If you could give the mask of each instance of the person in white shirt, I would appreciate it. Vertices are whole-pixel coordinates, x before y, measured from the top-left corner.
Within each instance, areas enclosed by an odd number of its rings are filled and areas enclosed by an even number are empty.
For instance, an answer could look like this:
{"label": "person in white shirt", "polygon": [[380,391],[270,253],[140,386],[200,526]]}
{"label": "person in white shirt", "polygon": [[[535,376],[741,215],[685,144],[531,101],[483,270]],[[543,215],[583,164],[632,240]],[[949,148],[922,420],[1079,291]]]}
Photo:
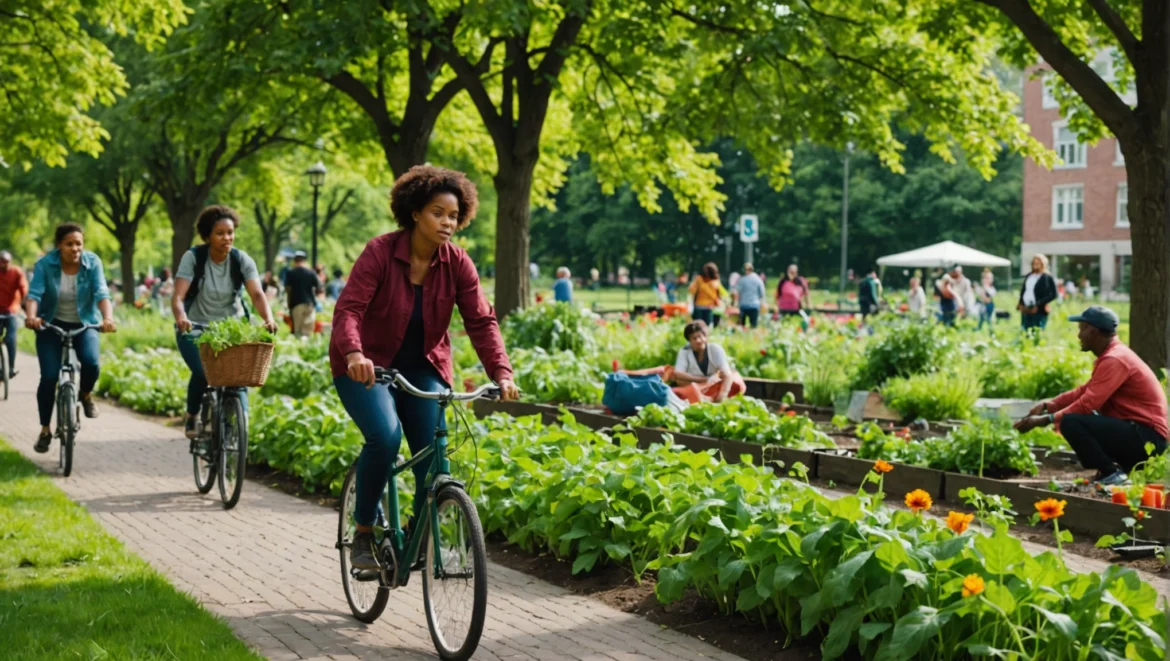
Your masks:
{"label": "person in white shirt", "polygon": [[719,345],[708,341],[707,326],[701,319],[686,324],[684,334],[688,344],[679,350],[672,378],[682,387],[675,389],[676,394],[692,403],[705,400],[719,402],[743,392],[746,388],[742,379],[731,365],[723,348]]}
{"label": "person in white shirt", "polygon": [[926,295],[918,277],[911,277],[909,284],[908,309],[910,314],[924,319],[927,315]]}
{"label": "person in white shirt", "polygon": [[981,284],[978,286],[977,291],[979,302],[979,322],[977,330],[981,330],[986,322],[991,333],[994,324],[995,308],[994,298],[997,292],[994,286],[994,276],[990,269],[984,269],[981,279]]}
{"label": "person in white shirt", "polygon": [[961,316],[968,317],[976,314],[976,301],[974,288],[970,280],[963,274],[961,265],[955,265],[952,271],[952,277],[954,281],[954,292],[959,309],[957,313]]}

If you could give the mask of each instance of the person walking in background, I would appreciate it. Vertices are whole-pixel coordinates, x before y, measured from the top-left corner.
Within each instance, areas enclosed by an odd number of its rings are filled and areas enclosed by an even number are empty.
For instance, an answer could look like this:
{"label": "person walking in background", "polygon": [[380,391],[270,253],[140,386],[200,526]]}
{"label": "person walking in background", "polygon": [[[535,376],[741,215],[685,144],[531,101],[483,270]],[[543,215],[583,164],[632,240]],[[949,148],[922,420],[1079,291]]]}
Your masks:
{"label": "person walking in background", "polygon": [[1167,399],[1155,374],[1130,348],[1124,345],[1116,335],[1119,320],[1114,312],[1102,306],[1091,306],[1082,313],[1068,318],[1079,325],[1078,337],[1082,351],[1091,352],[1097,357],[1088,383],[1037,405],[1014,426],[1022,432],[1051,424],[1063,435],[1085,468],[1098,471],[1094,481],[1105,487],[1128,483],[1128,472],[1151,456],[1146,450],[1147,443],[1153,446],[1153,457],[1165,452],[1167,447]]}
{"label": "person walking in background", "polygon": [[1037,254],[1031,259],[1032,272],[1024,279],[1017,307],[1021,314],[1021,325],[1024,330],[1038,328],[1042,329],[1046,327],[1051,303],[1057,299],[1057,288],[1055,280],[1048,272],[1048,260],[1043,254]]}
{"label": "person walking in background", "polygon": [[1087,300],[1093,300],[1095,292],[1087,276],[1082,276],[1080,287],[1083,297]]}
{"label": "person walking in background", "polygon": [[806,310],[811,308],[809,301],[809,287],[807,281],[798,274],[798,266],[790,263],[784,276],[779,281],[775,294],[776,302],[780,315],[789,316],[799,316],[802,309]]}
{"label": "person walking in background", "polygon": [[560,302],[571,303],[573,299],[573,285],[570,270],[566,267],[562,266],[557,268],[556,273],[556,279],[553,284],[554,296],[554,302]]}
{"label": "person walking in background", "polygon": [[990,268],[985,268],[981,275],[981,282],[977,289],[977,294],[979,302],[979,322],[977,330],[981,330],[986,322],[989,328],[989,333],[993,330],[995,311],[995,303],[994,298],[997,292],[994,286],[994,276]]}
{"label": "person walking in background", "polygon": [[957,282],[952,273],[943,273],[934,285],[940,301],[940,319],[943,324],[949,326],[954,326],[957,312],[961,309],[961,302],[956,293],[955,289]]}
{"label": "person walking in background", "polygon": [[287,304],[293,324],[293,334],[298,337],[307,337],[315,330],[316,294],[321,288],[321,284],[316,274],[306,266],[306,254],[302,251],[297,251],[294,255],[294,263],[293,267],[286,276],[286,286]]}
{"label": "person walking in background", "polygon": [[7,251],[0,251],[0,315],[7,315],[6,319],[0,322],[0,329],[4,334],[4,343],[7,348],[9,376],[14,377],[17,373],[14,364],[16,358],[17,314],[20,310],[23,300],[28,294],[29,289],[27,280],[23,271],[12,263],[12,255]]}
{"label": "person walking in background", "polygon": [[740,325],[756,328],[759,324],[759,318],[765,294],[764,282],[754,272],[754,266],[750,263],[744,263],[744,274],[737,282],[734,289],[740,312]]}
{"label": "person walking in background", "polygon": [[970,279],[966,277],[963,273],[961,265],[956,265],[952,268],[951,276],[954,281],[954,292],[958,307],[957,314],[963,317],[970,317],[977,314],[975,289]]}
{"label": "person walking in background", "polygon": [[925,318],[927,314],[926,295],[918,277],[915,276],[910,278],[909,284],[908,301],[908,311],[912,317]]}
{"label": "person walking in background", "polygon": [[711,262],[704,264],[699,275],[690,283],[688,290],[693,299],[693,306],[692,319],[703,321],[709,325],[714,325],[713,314],[714,308],[720,306],[722,285],[720,281],[717,265]]}
{"label": "person walking in background", "polygon": [[869,316],[878,312],[879,306],[879,302],[882,298],[882,286],[880,281],[877,276],[875,268],[870,268],[867,273],[866,277],[860,281],[859,286],[858,298],[863,324]]}
{"label": "person walking in background", "polygon": [[341,268],[335,267],[332,274],[334,278],[326,284],[325,291],[327,299],[336,301],[339,297],[345,285],[344,279],[342,278],[343,272]]}

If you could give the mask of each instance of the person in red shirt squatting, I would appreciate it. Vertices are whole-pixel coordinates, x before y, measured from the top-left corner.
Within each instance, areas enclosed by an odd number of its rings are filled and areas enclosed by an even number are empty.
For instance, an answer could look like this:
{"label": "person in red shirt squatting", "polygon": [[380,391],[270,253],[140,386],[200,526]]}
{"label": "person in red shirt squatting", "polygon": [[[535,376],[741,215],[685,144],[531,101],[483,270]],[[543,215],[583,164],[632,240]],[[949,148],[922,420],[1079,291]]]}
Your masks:
{"label": "person in red shirt squatting", "polygon": [[[357,530],[351,551],[351,566],[362,569],[376,569],[373,528],[379,499],[404,434],[414,454],[429,445],[438,425],[446,426],[437,403],[374,384],[374,366],[396,369],[419,389],[433,391],[450,387],[453,379],[449,326],[454,306],[458,305],[467,332],[487,373],[499,385],[504,400],[519,397],[493,308],[482,293],[476,267],[464,250],[450,243],[455,232],[466,227],[475,216],[478,204],[476,188],[462,173],[426,165],[414,167],[396,181],[391,193],[391,210],[400,230],[371,239],[356,262],[336,304],[329,352],[334,385],[344,406],[366,440],[357,463],[355,515]],[[416,509],[426,502],[425,480],[430,462],[422,462],[413,469],[418,490],[413,500]]]}
{"label": "person in red shirt squatting", "polygon": [[1119,318],[1108,307],[1092,306],[1069,320],[1079,322],[1079,338],[1082,350],[1093,352],[1097,357],[1089,383],[1050,400],[1038,403],[1015,427],[1022,432],[1053,423],[1076,453],[1083,467],[1097,469],[1096,482],[1105,486],[1124,484],[1128,481],[1127,472],[1149,457],[1144,446],[1153,444],[1155,455],[1166,451],[1168,430],[1166,397],[1154,373],[1137,355],[1115,336]]}
{"label": "person in red shirt squatting", "polygon": [[17,373],[14,364],[16,353],[17,317],[22,301],[28,295],[28,283],[24,273],[21,269],[11,264],[12,256],[8,251],[0,250],[0,334],[7,349],[9,376],[14,378]]}

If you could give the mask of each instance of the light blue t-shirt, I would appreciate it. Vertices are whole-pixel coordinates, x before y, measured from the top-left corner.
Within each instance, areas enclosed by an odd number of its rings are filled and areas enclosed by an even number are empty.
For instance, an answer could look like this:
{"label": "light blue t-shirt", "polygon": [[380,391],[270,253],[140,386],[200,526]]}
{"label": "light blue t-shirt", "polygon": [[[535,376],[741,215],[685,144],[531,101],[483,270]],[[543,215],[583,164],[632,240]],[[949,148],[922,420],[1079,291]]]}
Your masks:
{"label": "light blue t-shirt", "polygon": [[[206,263],[204,273],[197,296],[187,314],[190,320],[200,323],[208,323],[231,317],[243,316],[243,307],[236,304],[236,293],[232,289],[230,256],[218,265],[209,257]],[[194,280],[195,256],[192,251],[187,251],[182,258],[175,276],[176,279]],[[259,281],[260,277],[255,261],[244,252],[240,251],[242,276],[245,283],[252,280]]]}
{"label": "light blue t-shirt", "polygon": [[749,273],[738,280],[735,286],[741,308],[759,308],[765,294],[765,288],[762,280],[756,273]]}
{"label": "light blue t-shirt", "polygon": [[554,283],[554,300],[557,302],[571,302],[572,298],[572,283],[570,279],[566,278],[559,278]]}

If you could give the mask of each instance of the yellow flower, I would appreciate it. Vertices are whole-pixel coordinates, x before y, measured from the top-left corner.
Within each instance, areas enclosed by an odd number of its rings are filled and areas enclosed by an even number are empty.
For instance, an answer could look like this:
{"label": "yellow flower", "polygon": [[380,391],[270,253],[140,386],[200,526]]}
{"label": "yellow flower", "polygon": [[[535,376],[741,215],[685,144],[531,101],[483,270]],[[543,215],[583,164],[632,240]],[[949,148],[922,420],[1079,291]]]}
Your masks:
{"label": "yellow flower", "polygon": [[962,597],[968,597],[978,595],[984,591],[985,586],[983,578],[976,574],[972,574],[965,577],[962,584]]}
{"label": "yellow flower", "polygon": [[1053,498],[1049,498],[1035,503],[1035,507],[1040,514],[1041,520],[1046,521],[1058,518],[1064,514],[1064,507],[1067,503],[1066,499],[1058,501]]}
{"label": "yellow flower", "polygon": [[916,489],[905,496],[905,505],[916,512],[932,508],[933,502],[929,494],[925,491],[921,489]]}
{"label": "yellow flower", "polygon": [[875,463],[872,469],[875,473],[881,474],[888,473],[894,469],[893,465],[883,460],[878,459]]}
{"label": "yellow flower", "polygon": [[961,513],[960,512],[950,511],[947,517],[946,526],[957,534],[961,534],[966,531],[969,525],[974,520],[974,515]]}

